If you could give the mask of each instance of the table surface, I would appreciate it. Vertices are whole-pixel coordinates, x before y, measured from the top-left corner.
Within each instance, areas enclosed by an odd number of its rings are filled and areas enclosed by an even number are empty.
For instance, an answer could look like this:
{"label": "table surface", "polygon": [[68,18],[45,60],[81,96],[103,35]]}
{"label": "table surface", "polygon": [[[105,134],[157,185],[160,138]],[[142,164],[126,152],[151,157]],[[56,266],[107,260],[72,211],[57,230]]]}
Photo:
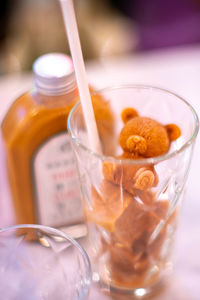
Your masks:
{"label": "table surface", "polygon": [[[100,60],[87,63],[86,67],[89,81],[94,87],[101,88],[106,86],[132,83],[145,84],[162,87],[173,91],[182,96],[193,105],[200,116],[200,46],[186,47],[175,48],[168,50],[153,51],[140,54],[123,57],[116,57],[108,60],[102,57]],[[200,195],[199,180],[200,154],[199,156],[200,142],[198,137],[194,154],[187,186],[180,227],[178,231],[178,237],[175,252],[175,268],[173,276],[166,288],[159,295],[154,297],[155,300],[200,300],[200,254]],[[32,86],[32,74],[15,74],[0,78],[0,121],[1,121],[8,107],[17,96],[28,89]],[[12,210],[5,172],[5,158],[1,137],[0,139],[0,226],[10,225],[13,221]],[[90,292],[89,299],[102,300],[111,299],[102,294],[93,285]]]}

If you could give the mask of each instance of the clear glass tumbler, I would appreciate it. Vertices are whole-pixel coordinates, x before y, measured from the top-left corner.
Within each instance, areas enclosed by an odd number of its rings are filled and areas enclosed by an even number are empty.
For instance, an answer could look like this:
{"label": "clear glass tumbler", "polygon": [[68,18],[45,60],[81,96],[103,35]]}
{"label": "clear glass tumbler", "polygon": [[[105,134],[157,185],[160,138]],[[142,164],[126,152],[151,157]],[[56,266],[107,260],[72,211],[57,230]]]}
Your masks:
{"label": "clear glass tumbler", "polygon": [[49,227],[37,225],[19,225],[0,229],[0,298],[10,300],[76,300],[85,299],[88,294],[91,278],[91,269],[89,260],[87,254],[79,244],[67,235],[60,231]]}
{"label": "clear glass tumbler", "polygon": [[[104,128],[105,135],[101,134],[100,138],[102,143],[103,154],[93,153],[88,146],[88,140],[80,103],[75,106],[68,119],[68,128],[71,135],[74,152],[76,157],[79,174],[84,210],[88,226],[88,235],[89,243],[88,250],[92,263],[94,277],[105,290],[125,295],[144,295],[158,287],[167,273],[167,269],[172,265],[171,256],[179,212],[182,200],[183,193],[190,165],[194,143],[198,132],[198,118],[193,108],[185,100],[173,93],[162,89],[146,86],[131,86],[124,86],[107,88],[97,92],[92,96],[96,98],[102,97],[107,100],[107,107],[112,113],[112,118],[107,118],[106,110],[100,110],[98,114],[104,114],[103,118],[97,118],[97,126]],[[122,150],[119,145],[118,138],[123,125],[121,118],[121,112],[126,108],[135,108],[141,116],[150,117],[164,125],[175,123],[181,130],[181,136],[171,144],[169,151],[165,155],[140,159],[128,159],[122,158]],[[142,173],[145,174],[140,182]]]}

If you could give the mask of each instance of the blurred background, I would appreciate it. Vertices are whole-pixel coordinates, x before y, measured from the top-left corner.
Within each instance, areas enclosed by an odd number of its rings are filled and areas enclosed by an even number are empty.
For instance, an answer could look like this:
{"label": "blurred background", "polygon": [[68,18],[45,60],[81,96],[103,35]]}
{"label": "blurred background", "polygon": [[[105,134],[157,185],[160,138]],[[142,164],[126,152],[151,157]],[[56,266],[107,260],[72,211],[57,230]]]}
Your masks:
{"label": "blurred background", "polygon": [[[190,44],[196,44],[200,42],[200,0],[167,0],[169,1],[158,0],[75,0],[75,5],[77,16],[84,59],[89,60],[98,58],[136,53],[161,48],[182,46]],[[48,52],[64,52],[69,54],[68,44],[65,32],[58,0],[8,0],[4,1],[0,1],[0,75],[16,72],[27,71],[31,69],[33,61],[39,56]]]}
{"label": "blurred background", "polygon": [[[169,89],[181,95],[192,104],[200,116],[200,87],[199,83],[200,71],[200,0],[74,0],[84,58],[87,63],[87,73],[90,83],[95,87],[101,88],[111,84],[136,83],[149,84]],[[30,71],[34,60],[42,54],[52,52],[62,52],[70,54],[59,4],[59,0],[0,0],[0,123],[3,118],[10,104],[20,95],[32,87],[32,75]],[[200,205],[199,173],[200,159],[199,153],[200,141],[198,137],[189,179],[183,218],[182,239],[177,253],[179,258],[178,281],[174,281],[174,291],[164,299],[183,300],[198,300],[200,292],[198,267],[200,246],[200,221],[199,217]],[[3,226],[13,224],[13,215],[6,173],[5,155],[0,131],[0,222]]]}

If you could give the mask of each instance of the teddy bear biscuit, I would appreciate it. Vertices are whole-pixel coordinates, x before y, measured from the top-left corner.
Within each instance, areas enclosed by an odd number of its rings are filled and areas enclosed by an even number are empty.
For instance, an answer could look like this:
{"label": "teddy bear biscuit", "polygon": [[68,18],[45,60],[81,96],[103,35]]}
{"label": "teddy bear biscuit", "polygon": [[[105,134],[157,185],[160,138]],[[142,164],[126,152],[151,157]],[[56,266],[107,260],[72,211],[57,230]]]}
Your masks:
{"label": "teddy bear biscuit", "polygon": [[[177,139],[181,133],[180,128],[174,124],[169,124],[165,126],[153,119],[139,116],[137,111],[132,108],[127,108],[122,111],[121,116],[124,123],[124,126],[121,131],[119,137],[119,142],[124,152],[116,158],[119,158],[132,160],[136,159],[137,160],[154,157],[166,154],[169,150],[171,142]],[[154,165],[146,165],[141,162],[137,164],[130,163],[117,163],[104,161],[102,170],[105,179],[121,186],[130,193],[134,195],[139,190],[146,190],[157,185],[158,183],[158,177],[155,171]]]}
{"label": "teddy bear biscuit", "polygon": [[121,131],[119,137],[119,143],[123,150],[126,152],[139,155],[144,158],[148,158],[163,155],[168,152],[171,142],[175,140],[179,137],[181,133],[180,129],[177,125],[173,124],[163,125],[157,121],[148,117],[139,116],[136,110],[131,108],[127,108],[122,111],[121,117],[124,123],[124,126]]}

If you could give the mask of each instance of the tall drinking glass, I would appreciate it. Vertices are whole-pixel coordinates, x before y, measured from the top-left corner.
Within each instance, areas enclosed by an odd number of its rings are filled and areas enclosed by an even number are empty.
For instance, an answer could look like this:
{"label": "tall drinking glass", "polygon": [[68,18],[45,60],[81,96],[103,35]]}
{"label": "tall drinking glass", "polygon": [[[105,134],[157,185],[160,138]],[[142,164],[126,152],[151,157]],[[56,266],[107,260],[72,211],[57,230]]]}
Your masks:
{"label": "tall drinking glass", "polygon": [[[107,88],[97,92],[92,96],[97,99],[102,97],[107,100],[107,109],[99,110],[100,118],[96,114],[97,126],[102,129],[100,138],[102,143],[103,154],[94,153],[89,148],[88,139],[80,103],[76,105],[69,116],[68,125],[77,162],[85,217],[88,225],[89,253],[92,263],[94,277],[104,289],[126,295],[140,295],[144,295],[154,290],[163,281],[168,269],[172,264],[171,257],[179,213],[189,169],[195,140],[198,132],[198,117],[192,106],[182,98],[171,92],[158,88],[146,86],[131,86],[124,86]],[[169,151],[165,155],[141,159],[125,159],[121,157],[122,151],[119,145],[118,138],[123,125],[121,118],[121,112],[126,108],[135,108],[141,116],[149,117],[165,125],[175,123],[181,130],[181,136],[171,144]],[[145,176],[139,176],[144,171]],[[112,114],[107,114],[108,109]],[[153,177],[148,175],[153,172]],[[142,180],[138,186],[138,181]],[[140,189],[140,184],[144,187]]]}

